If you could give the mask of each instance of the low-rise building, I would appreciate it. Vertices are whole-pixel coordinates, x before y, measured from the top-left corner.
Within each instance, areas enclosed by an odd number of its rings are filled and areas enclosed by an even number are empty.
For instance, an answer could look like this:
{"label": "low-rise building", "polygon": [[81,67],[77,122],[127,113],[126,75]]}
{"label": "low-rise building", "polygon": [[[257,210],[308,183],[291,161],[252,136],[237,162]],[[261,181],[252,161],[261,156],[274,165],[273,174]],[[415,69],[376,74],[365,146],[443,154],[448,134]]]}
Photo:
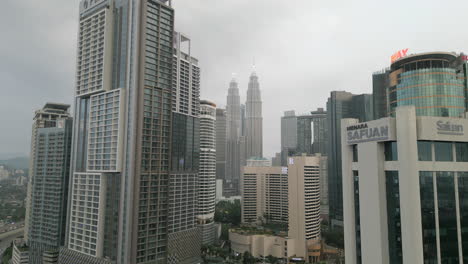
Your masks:
{"label": "low-rise building", "polygon": [[13,246],[11,264],[29,264],[29,247],[28,247],[23,239],[17,239],[13,242]]}
{"label": "low-rise building", "polygon": [[294,238],[288,237],[286,232],[275,233],[271,231],[254,228],[243,227],[245,228],[231,229],[229,231],[229,237],[231,244],[231,249],[236,253],[242,254],[246,252],[250,253],[256,258],[263,258],[268,256],[272,256],[276,258],[285,259],[293,263],[292,260],[310,263],[314,263],[318,262],[323,254],[328,254],[333,251],[322,245],[321,241],[315,241],[308,246],[311,256],[313,256],[313,260],[309,262],[298,251],[297,253],[298,244],[303,244],[303,242]]}
{"label": "low-rise building", "polygon": [[244,229],[233,229],[229,230],[229,237],[231,244],[231,248],[234,252],[239,253],[250,252],[254,257],[258,258],[265,257],[270,255],[277,258],[289,258],[295,256],[294,245],[295,240],[287,237],[286,234],[280,235],[276,235],[271,232],[267,232],[256,229]]}
{"label": "low-rise building", "polygon": [[0,180],[5,180],[9,178],[11,174],[9,170],[4,166],[0,166]]}

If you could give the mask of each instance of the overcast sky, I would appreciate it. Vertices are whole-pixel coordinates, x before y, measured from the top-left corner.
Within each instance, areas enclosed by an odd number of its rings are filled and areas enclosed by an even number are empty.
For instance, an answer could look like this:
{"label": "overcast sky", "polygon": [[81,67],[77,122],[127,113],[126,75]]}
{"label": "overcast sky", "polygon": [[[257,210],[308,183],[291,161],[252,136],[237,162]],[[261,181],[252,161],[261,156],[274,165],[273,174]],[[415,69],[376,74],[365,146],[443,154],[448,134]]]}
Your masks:
{"label": "overcast sky", "polygon": [[[192,54],[199,59],[202,70],[201,98],[212,100],[221,106],[225,105],[228,85],[233,73],[237,75],[241,94],[241,101],[245,101],[248,79],[251,72],[254,58],[262,92],[264,119],[264,151],[266,156],[273,156],[280,148],[280,118],[283,111],[293,109],[300,114],[324,106],[331,90],[344,90],[356,93],[370,93],[372,89],[371,76],[373,72],[389,66],[390,56],[399,49],[409,48],[409,53],[439,50],[444,51],[468,51],[467,21],[468,0],[396,0],[392,1],[360,0],[296,0],[290,1],[268,0],[173,0],[176,11],[176,29],[190,36],[192,40]],[[0,11],[0,92],[0,156],[6,153],[28,154],[33,113],[47,101],[72,103],[75,65],[78,0],[2,0]]]}

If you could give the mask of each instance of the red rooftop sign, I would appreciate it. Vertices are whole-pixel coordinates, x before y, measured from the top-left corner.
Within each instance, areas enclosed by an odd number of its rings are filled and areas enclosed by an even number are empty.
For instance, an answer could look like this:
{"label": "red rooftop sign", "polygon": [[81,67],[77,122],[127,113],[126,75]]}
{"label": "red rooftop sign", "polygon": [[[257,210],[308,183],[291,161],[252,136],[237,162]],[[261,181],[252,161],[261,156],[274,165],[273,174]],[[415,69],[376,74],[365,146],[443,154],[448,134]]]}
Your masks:
{"label": "red rooftop sign", "polygon": [[393,63],[397,60],[401,58],[406,56],[408,51],[408,47],[407,49],[400,50],[391,56],[391,63]]}

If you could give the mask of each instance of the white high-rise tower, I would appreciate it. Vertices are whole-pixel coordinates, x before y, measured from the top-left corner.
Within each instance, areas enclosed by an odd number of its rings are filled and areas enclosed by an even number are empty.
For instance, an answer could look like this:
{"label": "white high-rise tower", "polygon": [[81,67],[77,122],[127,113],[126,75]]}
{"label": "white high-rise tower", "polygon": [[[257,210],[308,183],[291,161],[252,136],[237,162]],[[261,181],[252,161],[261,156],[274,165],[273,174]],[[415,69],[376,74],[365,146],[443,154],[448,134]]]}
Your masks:
{"label": "white high-rise tower", "polygon": [[214,220],[216,189],[216,106],[214,103],[203,100],[200,103],[200,153],[199,176],[198,210],[197,220],[202,232],[202,244],[210,244],[214,243],[215,237]]}

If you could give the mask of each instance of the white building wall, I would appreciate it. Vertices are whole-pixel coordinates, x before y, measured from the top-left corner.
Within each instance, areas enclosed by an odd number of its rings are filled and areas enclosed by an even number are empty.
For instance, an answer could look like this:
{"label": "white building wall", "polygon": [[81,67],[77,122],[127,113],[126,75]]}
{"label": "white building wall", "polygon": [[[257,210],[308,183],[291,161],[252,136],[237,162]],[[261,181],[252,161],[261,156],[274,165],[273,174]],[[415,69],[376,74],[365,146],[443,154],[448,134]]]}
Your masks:
{"label": "white building wall", "polygon": [[197,218],[202,230],[202,244],[212,244],[215,240],[214,216],[215,212],[216,188],[216,116],[216,107],[215,105],[205,101],[201,101],[200,108],[200,153],[199,176],[198,205],[198,213]]}
{"label": "white building wall", "polygon": [[72,178],[73,184],[70,197],[71,198],[70,219],[70,229],[68,247],[72,250],[80,252],[93,257],[102,257],[103,251],[105,207],[106,199],[106,180],[101,173],[74,173]]}
{"label": "white building wall", "polygon": [[423,263],[423,248],[421,218],[421,207],[419,183],[418,156],[417,146],[416,113],[414,107],[398,107],[396,113],[397,141],[398,151],[400,200],[401,222],[401,228],[402,248],[407,249],[411,248],[411,250],[403,250],[403,263]]}
{"label": "white building wall", "polygon": [[117,172],[121,171],[122,165],[122,161],[124,118],[124,106],[125,98],[123,89],[116,89],[107,92],[94,95],[90,99],[90,116],[88,136],[88,152],[87,165],[89,171],[102,172]]}
{"label": "white building wall", "polygon": [[389,263],[388,242],[388,233],[386,197],[386,191],[385,174],[383,170],[384,162],[383,147],[376,142],[367,142],[358,145],[358,153],[366,153],[366,157],[357,157],[362,159],[358,166],[359,180],[359,187],[360,203],[359,207],[361,216],[360,220],[361,240],[361,248],[369,248],[373,246],[374,250],[363,250],[362,253],[363,264],[367,263],[372,264],[367,260],[372,260],[372,263],[380,263],[385,264]]}
{"label": "white building wall", "polygon": [[[439,227],[439,217],[447,212],[438,208],[443,201],[438,200],[437,172],[454,172],[454,197],[456,201],[455,209],[451,213],[456,214],[458,236],[456,240],[458,241],[460,263],[463,263],[462,241],[460,213],[460,204],[457,185],[458,181],[457,172],[468,172],[468,162],[461,160],[456,160],[457,149],[452,144],[453,161],[436,161],[437,151],[432,143],[432,161],[418,161],[418,140],[431,141],[460,142],[464,143],[468,142],[468,134],[465,130],[468,126],[468,119],[460,118],[432,117],[417,117],[414,106],[398,107],[396,113],[396,118],[386,118],[368,122],[356,124],[358,120],[350,119],[342,120],[343,181],[345,233],[345,247],[346,263],[357,263],[357,253],[362,252],[362,264],[379,263],[390,263],[389,232],[387,210],[387,200],[386,171],[398,171],[398,192],[401,235],[401,250],[403,263],[424,263],[424,246],[421,208],[420,171],[433,172],[434,198],[434,225],[436,245],[433,254],[437,254],[438,258],[436,263],[443,263],[444,253],[446,258],[448,253],[442,250],[443,246],[452,245],[457,242],[442,240],[447,236],[444,232],[443,227]],[[359,209],[361,247],[360,251],[356,248],[356,232],[353,170],[359,171]],[[385,145],[387,141],[396,141],[398,153],[398,160],[392,161],[385,161]],[[388,128],[388,135],[379,137],[369,131],[383,126]],[[353,162],[353,145],[357,145],[358,155],[358,162]]]}
{"label": "white building wall", "polygon": [[[354,190],[354,183],[352,161],[353,163],[353,154],[352,149],[348,145],[344,144],[347,136],[346,131],[342,129],[341,139],[342,145],[342,169],[343,205],[344,233],[345,257],[347,264],[357,264],[356,231],[355,211]],[[358,122],[358,119],[343,119],[341,125],[342,128],[349,126]]]}
{"label": "white building wall", "polygon": [[[109,90],[111,87],[111,78],[112,68],[110,64],[112,63],[113,23],[113,11],[110,5],[97,12],[80,20],[78,39],[77,69],[76,82],[76,96],[81,96],[91,94],[97,92]],[[84,15],[86,11],[92,8],[91,5],[98,6],[108,1],[99,0],[92,3],[88,1],[82,1],[80,4],[80,13]]]}
{"label": "white building wall", "polygon": [[289,214],[289,227],[288,236],[296,241],[295,251],[298,257],[303,257],[308,259],[308,249],[307,245],[310,244],[310,240],[320,240],[320,158],[313,156],[303,156],[293,157],[288,158],[288,192]]}

